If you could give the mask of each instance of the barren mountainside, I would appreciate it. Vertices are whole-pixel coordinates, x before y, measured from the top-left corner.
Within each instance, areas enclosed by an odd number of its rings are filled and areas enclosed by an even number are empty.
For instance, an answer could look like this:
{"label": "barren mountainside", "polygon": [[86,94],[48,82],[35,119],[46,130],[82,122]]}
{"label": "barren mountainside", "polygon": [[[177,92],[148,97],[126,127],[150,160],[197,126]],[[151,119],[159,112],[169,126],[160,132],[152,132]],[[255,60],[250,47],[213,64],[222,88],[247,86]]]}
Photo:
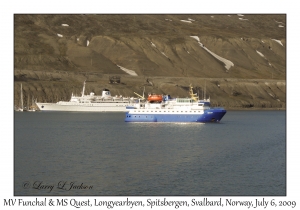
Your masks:
{"label": "barren mountainside", "polygon": [[[142,93],[144,86],[146,94],[151,92],[183,97],[188,96],[188,85],[192,84],[195,92],[199,93],[200,99],[204,94],[211,99],[212,105],[228,108],[286,108],[286,15],[282,14],[265,15],[239,14],[198,15],[194,14],[105,15],[99,14],[77,15],[14,14],[14,91],[15,105],[19,104],[21,82],[24,90],[24,105],[30,104],[32,97],[40,102],[56,102],[60,100],[69,100],[72,93],[77,94],[81,93],[83,83],[86,79],[86,94],[92,91],[99,96],[104,88],[110,89],[113,95],[135,96],[133,92]],[[109,77],[120,76],[120,83],[110,83]]]}

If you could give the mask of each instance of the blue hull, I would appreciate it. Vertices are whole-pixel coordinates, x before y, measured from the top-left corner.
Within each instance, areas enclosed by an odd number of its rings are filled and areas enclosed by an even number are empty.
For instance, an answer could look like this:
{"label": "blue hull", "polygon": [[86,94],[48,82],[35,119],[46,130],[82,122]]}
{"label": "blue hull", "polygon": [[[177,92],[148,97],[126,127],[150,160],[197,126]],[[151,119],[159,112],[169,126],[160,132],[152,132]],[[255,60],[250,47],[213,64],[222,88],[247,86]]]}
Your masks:
{"label": "blue hull", "polygon": [[219,122],[223,117],[226,113],[226,110],[222,109],[210,109],[205,111],[203,114],[141,114],[143,113],[130,114],[128,111],[126,114],[125,122]]}

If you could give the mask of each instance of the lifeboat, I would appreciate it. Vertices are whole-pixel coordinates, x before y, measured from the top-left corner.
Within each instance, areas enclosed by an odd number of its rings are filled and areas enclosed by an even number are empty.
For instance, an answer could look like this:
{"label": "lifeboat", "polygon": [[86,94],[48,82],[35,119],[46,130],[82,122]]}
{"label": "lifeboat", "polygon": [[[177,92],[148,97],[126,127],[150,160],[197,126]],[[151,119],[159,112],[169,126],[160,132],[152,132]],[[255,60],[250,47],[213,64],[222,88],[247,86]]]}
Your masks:
{"label": "lifeboat", "polygon": [[149,94],[147,99],[150,103],[157,102],[162,102],[163,100],[163,96],[161,95],[153,94]]}

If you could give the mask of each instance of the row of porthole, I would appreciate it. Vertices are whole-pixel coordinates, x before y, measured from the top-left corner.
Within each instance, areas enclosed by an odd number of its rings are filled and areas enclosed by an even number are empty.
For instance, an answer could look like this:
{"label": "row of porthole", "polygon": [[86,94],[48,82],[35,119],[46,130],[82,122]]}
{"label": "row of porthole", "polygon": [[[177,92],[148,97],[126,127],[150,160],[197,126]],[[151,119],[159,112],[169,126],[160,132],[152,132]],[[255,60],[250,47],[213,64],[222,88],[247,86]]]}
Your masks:
{"label": "row of porthole", "polygon": [[[129,117],[131,117],[131,115],[127,115],[127,119]],[[191,118],[196,117],[198,116],[191,116]],[[135,115],[134,117],[136,118],[138,116]],[[187,116],[183,116],[183,117],[187,118]],[[176,116],[180,118],[181,116]],[[140,118],[140,114],[138,117]],[[153,118],[153,116],[150,117]],[[146,117],[147,119],[147,116]]]}
{"label": "row of porthole", "polygon": [[[83,103],[86,104],[84,105],[89,104],[89,106],[93,106],[95,104]],[[115,105],[118,106],[127,106],[127,104],[123,104],[125,105]],[[101,104],[100,102],[99,104]],[[74,105],[76,105],[75,103]]]}
{"label": "row of porthole", "polygon": [[[127,118],[132,116],[128,115],[127,114]],[[149,116],[152,118],[153,118],[153,116]],[[137,116],[133,116],[136,118]],[[137,117],[141,118],[140,117],[140,116]],[[148,117],[147,115],[146,118]]]}
{"label": "row of porthole", "polygon": [[[144,111],[133,111],[136,112],[146,112]],[[194,113],[199,112],[201,111],[193,111]],[[156,112],[163,112],[161,111],[153,111]],[[192,113],[192,111],[189,111],[190,112],[188,113]],[[176,111],[178,114],[179,111]],[[188,111],[184,111],[187,113]],[[170,112],[170,111],[168,112],[169,114]],[[172,111],[172,112],[176,112],[174,111]],[[182,111],[180,111],[180,112],[184,112]],[[165,112],[167,111],[162,111]],[[152,110],[151,112],[153,112]]]}

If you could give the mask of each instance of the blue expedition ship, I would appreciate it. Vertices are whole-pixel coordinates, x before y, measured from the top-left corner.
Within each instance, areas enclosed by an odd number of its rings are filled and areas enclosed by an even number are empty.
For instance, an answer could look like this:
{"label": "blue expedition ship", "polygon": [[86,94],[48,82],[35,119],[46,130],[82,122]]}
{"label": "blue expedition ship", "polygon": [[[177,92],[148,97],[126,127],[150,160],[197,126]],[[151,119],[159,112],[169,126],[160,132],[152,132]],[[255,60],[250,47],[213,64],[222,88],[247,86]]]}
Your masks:
{"label": "blue expedition ship", "polygon": [[191,97],[187,98],[176,98],[172,99],[169,95],[149,95],[146,102],[141,102],[137,103],[132,106],[126,106],[127,111],[126,114],[125,122],[204,122],[220,122],[220,121],[226,113],[226,109],[219,107],[213,109],[210,105],[210,99],[198,100],[197,94],[193,94],[193,87],[190,85],[189,93]]}

